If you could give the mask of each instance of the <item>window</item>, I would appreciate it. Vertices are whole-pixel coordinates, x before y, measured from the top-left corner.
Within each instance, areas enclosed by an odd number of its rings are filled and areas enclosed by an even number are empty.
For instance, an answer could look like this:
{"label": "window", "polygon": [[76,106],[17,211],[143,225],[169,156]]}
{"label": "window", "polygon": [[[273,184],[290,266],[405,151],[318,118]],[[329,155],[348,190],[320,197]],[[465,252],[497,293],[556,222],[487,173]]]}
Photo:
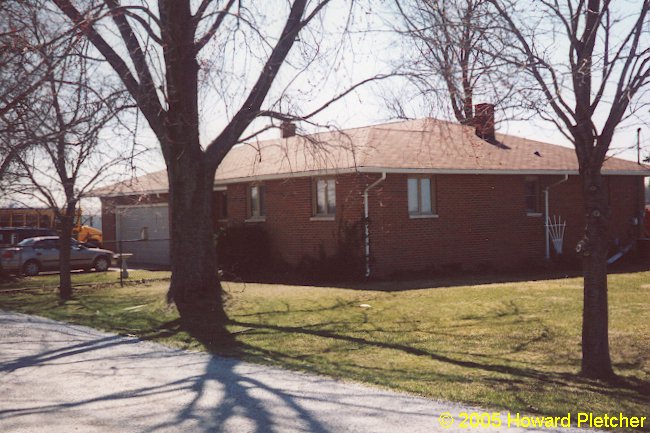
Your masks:
{"label": "window", "polygon": [[314,216],[319,217],[334,217],[336,213],[336,181],[332,177],[327,179],[317,179],[314,183]]}
{"label": "window", "polygon": [[418,216],[435,215],[437,212],[435,194],[435,177],[410,177],[408,180],[408,211],[411,216]]}
{"label": "window", "polygon": [[252,185],[249,189],[249,217],[252,219],[261,219],[265,217],[265,189],[263,185]]}
{"label": "window", "polygon": [[536,177],[526,177],[524,185],[525,185],[525,208],[527,214],[540,214],[540,192],[539,179]]}
{"label": "window", "polygon": [[58,249],[59,247],[59,243],[58,239],[46,239],[35,243],[33,247],[37,249]]}

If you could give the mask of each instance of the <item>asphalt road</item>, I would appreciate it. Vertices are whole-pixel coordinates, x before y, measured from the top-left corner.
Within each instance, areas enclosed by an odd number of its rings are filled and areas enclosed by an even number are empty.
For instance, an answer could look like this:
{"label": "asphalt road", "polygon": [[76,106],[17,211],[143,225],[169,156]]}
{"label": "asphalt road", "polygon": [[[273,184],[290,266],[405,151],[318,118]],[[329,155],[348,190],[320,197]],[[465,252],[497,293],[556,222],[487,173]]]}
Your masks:
{"label": "asphalt road", "polygon": [[[321,433],[348,432],[465,432],[469,431],[550,432],[568,432],[568,429],[494,428],[459,428],[459,413],[481,410],[338,381],[313,375],[303,374],[196,353],[171,349],[160,345],[100,332],[89,328],[60,323],[46,319],[0,311],[0,432],[58,433],[83,432],[185,432],[280,433],[306,432]],[[439,416],[448,411],[455,419],[455,423],[444,430],[439,424]]]}

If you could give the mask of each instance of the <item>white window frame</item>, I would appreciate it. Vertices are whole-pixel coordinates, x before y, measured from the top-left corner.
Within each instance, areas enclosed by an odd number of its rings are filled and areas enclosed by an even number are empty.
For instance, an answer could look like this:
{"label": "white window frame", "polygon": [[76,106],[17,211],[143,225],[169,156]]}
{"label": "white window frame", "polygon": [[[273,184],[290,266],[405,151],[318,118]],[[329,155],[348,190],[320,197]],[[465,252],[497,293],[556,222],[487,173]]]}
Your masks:
{"label": "white window frame", "polygon": [[[423,218],[438,218],[437,199],[437,185],[436,176],[420,175],[418,176],[409,176],[407,179],[407,209],[410,218],[414,219]],[[424,180],[429,180],[429,197],[431,209],[430,211],[422,211],[423,199],[423,195],[424,193],[422,185]],[[412,205],[411,195],[409,190],[410,186],[409,185],[413,179],[417,182],[417,188],[416,199],[417,211],[411,211]]]}
{"label": "white window frame", "polygon": [[[336,179],[333,177],[320,177],[314,179],[312,185],[312,201],[313,205],[312,214],[312,220],[334,220],[336,216]],[[319,212],[319,185],[324,184],[324,202],[322,207],[326,210],[323,212]]]}
{"label": "white window frame", "polygon": [[[265,185],[260,183],[250,184],[247,191],[247,208],[248,217],[247,222],[258,222],[266,220],[266,208]],[[253,192],[256,188],[257,192],[257,198],[254,202]]]}

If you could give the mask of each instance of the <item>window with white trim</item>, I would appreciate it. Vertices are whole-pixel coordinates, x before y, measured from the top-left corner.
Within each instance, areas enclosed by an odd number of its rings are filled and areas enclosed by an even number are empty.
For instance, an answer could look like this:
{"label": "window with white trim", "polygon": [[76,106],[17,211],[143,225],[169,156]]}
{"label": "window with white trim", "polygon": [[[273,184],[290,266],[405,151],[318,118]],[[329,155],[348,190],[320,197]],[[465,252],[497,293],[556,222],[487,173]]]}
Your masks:
{"label": "window with white trim", "polygon": [[258,184],[254,184],[249,187],[249,217],[254,219],[255,218],[264,218],[266,214],[265,203],[265,190],[264,185]]}
{"label": "window with white trim", "polygon": [[313,199],[314,207],[313,212],[315,217],[334,217],[336,213],[336,182],[334,178],[322,178],[314,180],[313,195]]}
{"label": "window with white trim", "polygon": [[407,182],[408,194],[408,207],[409,215],[413,216],[432,215],[437,215],[436,196],[436,186],[435,177],[429,176],[419,176],[417,177],[409,177]]}

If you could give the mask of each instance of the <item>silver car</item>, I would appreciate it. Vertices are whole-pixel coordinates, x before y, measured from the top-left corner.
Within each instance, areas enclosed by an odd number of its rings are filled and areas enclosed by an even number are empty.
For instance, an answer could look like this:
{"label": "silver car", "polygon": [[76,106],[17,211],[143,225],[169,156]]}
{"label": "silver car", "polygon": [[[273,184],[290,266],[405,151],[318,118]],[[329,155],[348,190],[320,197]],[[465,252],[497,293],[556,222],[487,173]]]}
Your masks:
{"label": "silver car", "polygon": [[[9,273],[21,273],[27,276],[36,276],[42,271],[59,269],[59,237],[53,236],[28,238],[23,240],[14,247],[4,249],[0,251],[0,268]],[[93,268],[97,271],[102,272],[107,271],[115,254],[111,251],[97,248],[90,248],[73,239],[71,239],[71,269],[84,269],[89,270]]]}

